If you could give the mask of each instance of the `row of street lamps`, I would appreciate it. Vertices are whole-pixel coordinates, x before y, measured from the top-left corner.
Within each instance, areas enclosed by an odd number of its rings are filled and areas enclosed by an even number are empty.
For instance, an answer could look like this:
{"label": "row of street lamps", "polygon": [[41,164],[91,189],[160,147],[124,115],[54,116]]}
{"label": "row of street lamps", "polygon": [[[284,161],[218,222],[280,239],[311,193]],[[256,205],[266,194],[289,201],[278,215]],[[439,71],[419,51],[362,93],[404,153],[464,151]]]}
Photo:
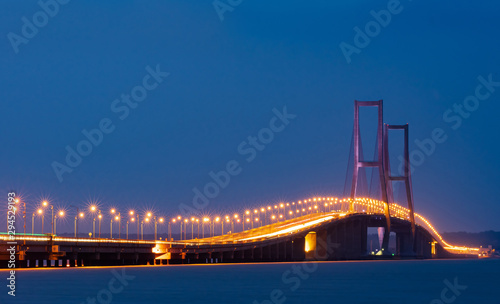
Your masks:
{"label": "row of street lamps", "polygon": [[[229,233],[235,232],[235,227],[241,224],[242,232],[246,229],[252,229],[280,221],[289,219],[307,214],[330,211],[334,205],[338,203],[338,198],[314,198],[307,200],[289,203],[282,203],[259,208],[252,210],[246,210],[241,216],[237,213],[231,216],[227,215],[223,217],[216,216],[212,218],[208,217],[184,217],[178,216],[171,219],[168,223],[168,239],[172,240],[172,225],[179,223],[180,227],[180,240],[187,240],[187,235],[189,223],[191,223],[191,238],[194,239],[194,225],[197,224],[197,238],[200,238],[200,222],[201,224],[201,237],[205,238],[205,226],[209,226],[209,236],[215,236],[215,225],[220,223],[221,230],[221,234],[224,235],[224,223],[231,227]],[[127,214],[128,216],[126,223],[126,238],[129,239],[129,224],[136,223],[137,231],[137,235],[142,240],[144,236],[144,224],[154,223],[155,241],[157,238],[157,225],[165,222],[163,217],[158,217],[151,212],[146,212],[142,217],[134,210],[129,210]],[[51,218],[51,233],[56,235],[57,220],[62,218],[66,215],[66,211],[62,209],[57,211],[54,215],[54,206],[45,199],[36,211],[32,215],[32,234],[34,234],[35,216],[41,216],[42,232],[44,234],[44,217],[46,210],[50,208]],[[90,205],[87,210],[92,219],[92,233],[89,233],[90,237],[101,237],[101,222],[103,218],[103,212],[98,205]],[[122,213],[115,208],[109,209],[110,225],[110,237],[113,238],[113,222],[118,222],[118,238],[121,238],[122,223]],[[79,221],[85,217],[86,213],[80,210],[78,206],[71,205],[69,206],[76,209],[74,220],[74,236],[78,237],[78,231]],[[26,209],[26,202],[22,202],[24,206],[23,215],[25,219]],[[98,223],[98,230],[96,235],[96,220]],[[20,203],[17,198],[16,203]],[[24,232],[26,227],[24,222]]]}

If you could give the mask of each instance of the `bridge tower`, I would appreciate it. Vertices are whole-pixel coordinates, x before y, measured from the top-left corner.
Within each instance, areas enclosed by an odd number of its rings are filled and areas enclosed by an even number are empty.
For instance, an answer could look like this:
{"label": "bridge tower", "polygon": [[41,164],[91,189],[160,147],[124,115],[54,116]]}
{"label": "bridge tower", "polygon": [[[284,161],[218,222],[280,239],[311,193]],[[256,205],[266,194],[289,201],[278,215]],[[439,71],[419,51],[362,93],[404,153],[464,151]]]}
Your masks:
{"label": "bridge tower", "polygon": [[[391,225],[389,208],[388,191],[386,180],[386,176],[384,164],[384,138],[383,134],[384,130],[383,117],[383,100],[373,101],[361,101],[355,100],[354,115],[354,164],[351,188],[351,199],[355,199],[358,182],[359,169],[368,167],[377,168],[379,172],[382,200],[385,204],[384,207],[386,222],[382,247],[388,253],[388,248]],[[377,139],[377,159],[369,161],[361,160],[360,157],[360,136],[361,138],[359,119],[359,111],[360,107],[378,107]],[[351,200],[350,207],[350,211],[354,212],[354,205]]]}
{"label": "bridge tower", "polygon": [[[408,208],[410,212],[411,231],[412,241],[412,248],[414,252],[416,248],[415,243],[415,229],[414,206],[411,177],[408,141],[409,141],[409,125],[394,125],[384,124],[384,153],[385,179],[387,187],[387,191],[391,194],[390,196],[393,201],[392,192],[392,181],[403,181],[405,184]],[[393,176],[391,173],[389,156],[388,141],[389,143],[388,136],[389,130],[404,130],[404,162],[402,175],[398,176]],[[393,203],[394,201],[388,202]]]}

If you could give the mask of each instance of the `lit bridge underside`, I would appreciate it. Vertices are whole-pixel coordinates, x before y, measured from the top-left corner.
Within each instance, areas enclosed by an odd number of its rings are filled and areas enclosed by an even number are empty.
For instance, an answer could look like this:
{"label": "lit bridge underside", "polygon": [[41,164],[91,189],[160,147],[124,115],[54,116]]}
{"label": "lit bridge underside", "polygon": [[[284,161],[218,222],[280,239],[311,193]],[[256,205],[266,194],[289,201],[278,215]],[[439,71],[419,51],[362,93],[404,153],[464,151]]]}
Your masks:
{"label": "lit bridge underside", "polygon": [[[239,232],[198,239],[178,241],[106,239],[102,238],[79,238],[50,236],[28,236],[18,235],[13,238],[5,235],[0,236],[0,260],[6,264],[8,242],[16,241],[17,257],[21,267],[26,267],[28,259],[32,268],[36,260],[60,260],[55,265],[69,266],[80,265],[100,265],[162,263],[166,260],[175,263],[235,262],[327,260],[375,258],[367,253],[367,227],[385,227],[384,202],[366,198],[349,199],[325,198],[313,198],[326,207],[321,212],[306,214],[294,218]],[[409,220],[409,210],[396,204],[390,204],[391,231],[396,232],[397,248],[394,257],[426,258],[462,256],[477,256],[479,249],[452,245],[446,243],[432,225],[421,215],[415,214],[417,225],[416,239],[411,238],[411,226]],[[413,249],[410,245],[413,241],[416,245]],[[388,252],[385,257],[393,255]]]}

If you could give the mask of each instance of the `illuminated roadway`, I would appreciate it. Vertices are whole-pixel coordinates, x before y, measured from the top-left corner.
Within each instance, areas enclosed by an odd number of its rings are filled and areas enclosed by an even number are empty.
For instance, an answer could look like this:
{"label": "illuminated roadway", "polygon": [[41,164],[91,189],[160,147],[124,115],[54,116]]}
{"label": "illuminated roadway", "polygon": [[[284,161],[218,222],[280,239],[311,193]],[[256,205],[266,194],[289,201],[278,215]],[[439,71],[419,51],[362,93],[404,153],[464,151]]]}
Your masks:
{"label": "illuminated roadway", "polygon": [[[154,240],[135,240],[100,238],[78,238],[68,237],[31,235],[18,235],[12,238],[6,235],[0,235],[0,241],[6,241],[28,242],[33,245],[39,243],[56,244],[60,246],[87,246],[120,248],[121,252],[127,252],[127,247],[134,246],[134,253],[154,253],[156,258],[170,259],[170,253],[193,252],[202,252],[202,248],[213,251],[213,248],[224,249],[240,246],[278,242],[282,239],[305,232],[314,230],[316,227],[358,215],[373,215],[384,216],[384,202],[367,198],[341,199],[330,197],[316,197],[297,202],[289,203],[288,219],[284,218],[279,222],[277,217],[273,217],[272,223],[251,229],[247,229],[240,232],[232,233],[228,231],[224,234],[217,235],[224,228],[218,224],[217,230],[214,224],[212,232],[214,236],[196,239],[170,241]],[[436,241],[448,252],[452,254],[471,255],[477,255],[480,249],[451,245],[445,241],[428,220],[419,214],[415,214],[417,224],[429,232]],[[409,217],[409,210],[397,204],[390,204],[391,220],[396,219],[408,221]],[[303,210],[308,210],[305,215]],[[251,225],[247,221],[247,227]],[[286,213],[286,209],[281,213]]]}

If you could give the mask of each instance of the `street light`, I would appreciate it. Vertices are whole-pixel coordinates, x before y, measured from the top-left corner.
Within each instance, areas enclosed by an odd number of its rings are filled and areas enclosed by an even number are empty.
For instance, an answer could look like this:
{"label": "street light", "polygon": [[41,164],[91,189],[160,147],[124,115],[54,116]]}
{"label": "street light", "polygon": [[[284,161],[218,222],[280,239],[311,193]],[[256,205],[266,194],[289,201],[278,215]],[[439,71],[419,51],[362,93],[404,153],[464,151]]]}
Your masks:
{"label": "street light", "polygon": [[175,220],[179,221],[180,225],[180,240],[182,240],[182,219],[181,221],[182,217],[181,216],[177,216],[177,219]]}
{"label": "street light", "polygon": [[41,232],[43,235],[44,221],[44,217],[43,210],[41,209],[39,209],[37,210],[38,214],[42,216],[42,228]]}
{"label": "street light", "polygon": [[100,210],[98,215],[99,223],[98,225],[99,229],[99,238],[101,238],[101,225],[102,215]]}
{"label": "street light", "polygon": [[[115,216],[115,221],[118,221],[119,225],[119,240],[121,237],[121,214],[119,211],[117,216]],[[110,211],[111,214],[115,215],[117,212],[115,208],[112,208]],[[112,228],[111,229],[112,231]]]}
{"label": "street light", "polygon": [[203,217],[202,228],[202,238],[204,238],[204,225],[205,223],[210,221],[210,219],[206,217],[204,219]]}
{"label": "street light", "polygon": [[60,210],[56,216],[54,216],[54,236],[56,233],[56,229],[57,227],[56,228],[57,222],[56,224],[58,214],[60,218],[64,216],[65,212],[64,214],[64,211],[61,210],[61,212]]}
{"label": "street light", "polygon": [[172,237],[172,232],[171,223],[175,223],[176,221],[176,220],[174,217],[170,222],[169,220],[168,227],[168,239],[169,237],[168,241],[171,241]]}
{"label": "street light", "polygon": [[187,225],[189,221],[187,218],[185,219],[184,220],[184,239],[187,240]]}
{"label": "street light", "polygon": [[80,214],[75,215],[75,238],[77,237],[78,231],[78,226],[79,222],[78,218],[82,218],[84,217],[84,213],[82,212],[78,213]]}
{"label": "street light", "polygon": [[200,237],[200,219],[196,218],[195,220],[197,224],[197,239],[201,238]]}
{"label": "street light", "polygon": [[[128,227],[129,221],[127,221],[126,231],[127,235],[127,240],[129,238],[128,229]],[[130,222],[135,222],[135,218],[133,217],[131,217],[130,220]]]}
{"label": "street light", "polygon": [[[110,225],[110,233],[112,239],[112,228],[113,218],[111,218]],[[114,218],[116,222],[117,221],[119,220],[119,216],[115,216]]]}
{"label": "street light", "polygon": [[[161,225],[164,221],[164,218],[159,218],[158,220]],[[155,223],[155,235],[156,233],[156,221]],[[156,241],[156,238],[155,239]]]}
{"label": "street light", "polygon": [[[157,238],[157,217],[155,216],[153,217],[154,223],[154,240],[158,239]],[[160,218],[161,222],[163,222],[163,218]],[[150,214],[152,213],[147,213]]]}
{"label": "street light", "polygon": [[143,240],[143,226],[144,222],[148,223],[150,219],[147,217],[141,222],[141,240]]}
{"label": "street light", "polygon": [[192,233],[192,238],[190,239],[194,239],[194,223],[196,219],[193,217],[191,219]]}
{"label": "street light", "polygon": [[32,236],[34,233],[34,223],[35,213],[33,213],[32,216]]}
{"label": "street light", "polygon": [[[90,208],[91,214],[94,215],[93,220],[93,234],[92,234],[95,239],[95,224],[96,220],[95,216],[95,212],[98,211],[100,215],[100,210],[98,210],[98,209],[95,205],[91,205]],[[100,235],[99,236],[100,238]]]}
{"label": "street light", "polygon": [[[53,231],[54,229],[53,224],[54,214],[53,205],[48,203],[48,201],[44,200],[42,203],[42,208],[49,206],[51,207],[51,234],[55,233]],[[43,224],[42,225],[42,235],[43,233]],[[43,223],[43,219],[42,218],[42,223]]]}
{"label": "street light", "polygon": [[[23,212],[22,210],[23,218],[23,233],[26,234],[26,201],[24,200],[22,201],[23,205]],[[17,198],[14,200],[15,204],[19,204],[20,202],[19,198]],[[16,208],[17,210],[17,207]],[[8,223],[7,224],[8,226]]]}
{"label": "street light", "polygon": [[235,233],[234,221],[238,220],[239,223],[238,216],[238,214],[234,214],[234,218],[231,222],[231,229],[232,233]]}
{"label": "street light", "polygon": [[229,216],[226,216],[226,218],[225,220],[227,221],[225,222],[229,224],[230,222],[232,225],[232,220],[230,220]]}
{"label": "street light", "polygon": [[[136,221],[131,219],[134,218],[135,212],[134,210],[133,210],[129,210],[130,222],[134,222]],[[138,231],[138,226],[137,229]],[[126,234],[128,235],[128,233]],[[128,240],[128,236],[127,237]],[[138,239],[138,236],[137,237]]]}

